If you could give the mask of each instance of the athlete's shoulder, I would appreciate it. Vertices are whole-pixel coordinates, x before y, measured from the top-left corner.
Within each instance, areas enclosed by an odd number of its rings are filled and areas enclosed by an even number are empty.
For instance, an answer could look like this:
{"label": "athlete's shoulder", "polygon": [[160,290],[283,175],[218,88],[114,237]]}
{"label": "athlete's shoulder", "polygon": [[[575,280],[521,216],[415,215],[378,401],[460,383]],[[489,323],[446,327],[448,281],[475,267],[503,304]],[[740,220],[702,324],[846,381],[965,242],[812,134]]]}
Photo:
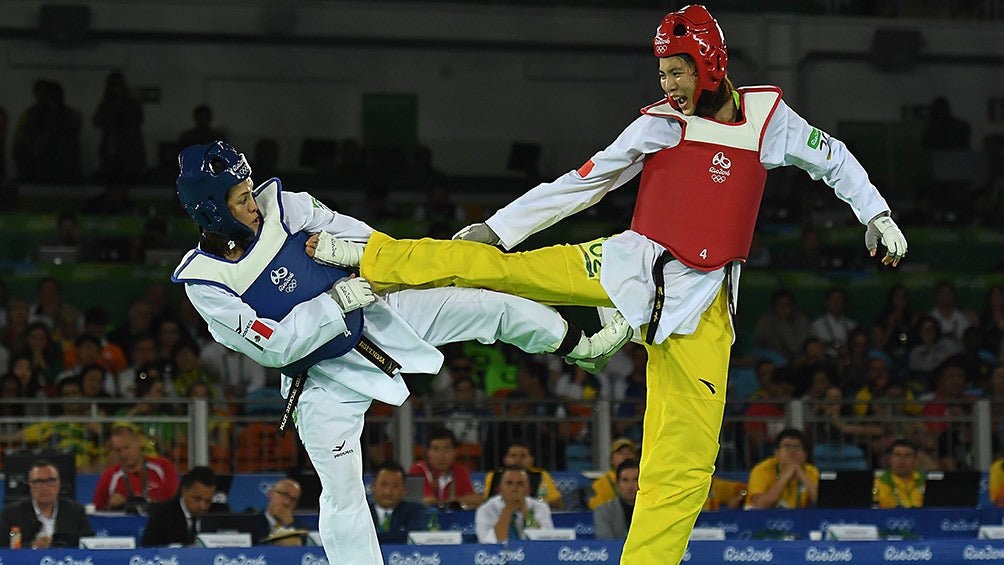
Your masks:
{"label": "athlete's shoulder", "polygon": [[665,98],[641,108],[640,112],[644,115],[653,116],[680,118],[684,117],[684,114],[673,108],[669,101]]}
{"label": "athlete's shoulder", "polygon": [[779,97],[784,95],[780,87],[772,85],[755,85],[753,86],[748,86],[738,87],[737,90],[741,93],[746,93],[769,92],[776,93]]}

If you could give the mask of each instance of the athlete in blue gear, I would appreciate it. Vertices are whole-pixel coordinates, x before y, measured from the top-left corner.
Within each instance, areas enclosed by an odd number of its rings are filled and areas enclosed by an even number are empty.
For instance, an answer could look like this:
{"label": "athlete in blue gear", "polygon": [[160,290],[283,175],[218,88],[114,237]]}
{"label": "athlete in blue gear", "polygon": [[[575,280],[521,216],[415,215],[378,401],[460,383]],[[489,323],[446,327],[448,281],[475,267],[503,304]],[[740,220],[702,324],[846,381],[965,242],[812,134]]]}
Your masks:
{"label": "athlete in blue gear", "polygon": [[[325,257],[327,238],[310,237],[318,233],[363,243],[373,230],[362,221],[334,212],[306,193],[283,192],[280,180],[274,178],[255,188],[245,156],[223,142],[184,148],[179,157],[178,197],[202,233],[199,247],[187,253],[171,279],[185,285],[186,293],[217,341],[265,366],[282,368],[282,396],[289,398],[293,377],[307,373],[295,410],[295,425],[321,481],[319,529],[328,561],[341,564],[383,563],[364,493],[360,439],[365,413],[373,399],[400,406],[409,393],[400,373],[437,373],[444,359],[435,346],[450,342],[476,340],[488,344],[500,339],[531,353],[550,352],[575,360],[607,357],[628,339],[630,330],[622,319],[588,338],[565,322],[555,310],[524,299],[479,289],[449,288],[398,291],[376,296],[367,281],[344,270],[320,263]],[[305,251],[308,238],[316,261]]]}

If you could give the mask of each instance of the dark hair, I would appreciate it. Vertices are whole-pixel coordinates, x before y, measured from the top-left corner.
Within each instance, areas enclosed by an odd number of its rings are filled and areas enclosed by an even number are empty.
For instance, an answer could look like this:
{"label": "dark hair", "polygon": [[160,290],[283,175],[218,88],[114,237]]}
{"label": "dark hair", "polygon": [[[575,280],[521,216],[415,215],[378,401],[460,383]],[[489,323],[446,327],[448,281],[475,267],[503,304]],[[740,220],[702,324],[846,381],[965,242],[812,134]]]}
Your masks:
{"label": "dark hair", "polygon": [[105,371],[104,368],[97,364],[92,363],[85,366],[81,367],[75,375],[80,381],[82,387],[83,376],[92,371],[97,371],[101,373],[102,377],[102,384],[104,380]]}
{"label": "dark hair", "polygon": [[803,448],[807,448],[807,445],[805,437],[802,431],[795,428],[785,428],[776,435],[774,442],[774,448],[779,449],[781,444],[784,439],[796,439],[801,443]]}
{"label": "dark hair", "polygon": [[460,377],[453,380],[452,385],[453,388],[456,388],[457,385],[461,383],[469,383],[472,388],[476,389],[477,387],[476,383],[472,378],[468,376]]}
{"label": "dark hair", "polygon": [[48,283],[52,283],[56,288],[57,290],[61,290],[61,284],[58,279],[50,276],[47,276],[40,279],[36,287],[36,288],[40,289],[44,285]]}
{"label": "dark hair", "polygon": [[188,472],[183,475],[180,481],[180,488],[185,489],[191,488],[196,482],[205,486],[215,488],[216,484],[216,475],[209,467],[203,466],[197,466],[191,468]]}
{"label": "dark hair", "polygon": [[508,444],[506,451],[507,451],[513,447],[522,447],[526,449],[533,456],[533,450],[531,447],[529,442],[521,438],[513,438]]}
{"label": "dark hair", "polygon": [[616,470],[616,476],[619,481],[620,478],[623,471],[627,469],[639,469],[639,462],[634,459],[626,459],[619,464]]}
{"label": "dark hair", "polygon": [[89,343],[93,345],[99,349],[101,348],[101,343],[99,339],[90,334],[84,334],[82,333],[76,338],[74,343],[77,348],[87,343]]}
{"label": "dark hair", "polygon": [[74,385],[78,387],[78,389],[82,389],[79,377],[74,376],[72,377],[68,377],[61,380],[56,383],[57,396],[62,397],[63,395],[63,389],[68,385]]}
{"label": "dark hair", "polygon": [[26,474],[30,474],[31,471],[37,468],[50,467],[54,468],[56,470],[57,478],[59,477],[59,468],[55,464],[48,460],[43,458],[44,459],[37,459],[33,461]]}
{"label": "dark hair", "polygon": [[436,440],[448,439],[454,448],[458,447],[459,442],[455,434],[449,429],[442,427],[436,427],[431,432],[426,446],[431,446],[432,442]]}
{"label": "dark hair", "polygon": [[846,300],[848,297],[848,292],[844,287],[836,286],[828,289],[825,295],[827,299],[831,296],[838,294],[842,296]]}
{"label": "dark hair", "polygon": [[106,309],[98,306],[96,307],[92,307],[87,310],[84,315],[84,325],[96,325],[107,326],[110,321],[110,317]]}
{"label": "dark hair", "polygon": [[189,350],[197,357],[199,356],[200,352],[198,345],[192,340],[183,335],[175,345],[172,352],[172,358],[176,356],[181,351],[185,349]]}
{"label": "dark hair", "polygon": [[406,475],[406,472],[402,465],[395,461],[391,460],[387,460],[382,463],[377,469],[377,474],[381,471],[385,471],[393,473],[399,473],[403,476]]}
{"label": "dark hair", "polygon": [[521,473],[529,479],[529,471],[525,468],[519,465],[507,465],[503,466],[498,475],[500,479],[507,472],[513,471]]}
{"label": "dark hair", "polygon": [[234,249],[246,250],[249,245],[249,240],[236,240],[229,236],[220,233],[207,231],[200,228],[201,232],[199,247],[204,252],[220,257],[225,257],[231,250],[231,242],[235,245]]}
{"label": "dark hair", "polygon": [[771,305],[775,304],[779,300],[783,298],[790,298],[793,302],[795,298],[791,291],[785,288],[780,288],[773,293],[771,297]]}
{"label": "dark hair", "polygon": [[523,364],[523,370],[526,371],[530,378],[536,381],[541,388],[545,391],[549,391],[549,380],[548,369],[543,363],[528,362]]}
{"label": "dark hair", "polygon": [[897,438],[892,442],[886,450],[886,453],[889,454],[897,447],[905,447],[911,449],[916,455],[917,449],[913,442],[907,439],[903,438]]}
{"label": "dark hair", "polygon": [[[0,386],[1,388],[4,382],[9,381],[13,382],[16,388],[16,398],[20,398],[24,397],[24,393],[23,388],[19,379],[11,372],[4,374],[0,379]],[[14,404],[14,406],[21,407],[23,408],[23,405],[19,404]]]}

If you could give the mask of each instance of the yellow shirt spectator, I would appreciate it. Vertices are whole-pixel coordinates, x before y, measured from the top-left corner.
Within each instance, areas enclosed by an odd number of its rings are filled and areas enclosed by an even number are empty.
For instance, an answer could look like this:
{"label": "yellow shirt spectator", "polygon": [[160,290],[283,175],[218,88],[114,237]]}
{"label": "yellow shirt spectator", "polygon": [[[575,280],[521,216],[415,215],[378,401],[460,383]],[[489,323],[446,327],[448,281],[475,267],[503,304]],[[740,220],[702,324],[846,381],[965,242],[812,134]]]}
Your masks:
{"label": "yellow shirt spectator", "polygon": [[617,485],[616,469],[622,462],[628,459],[638,459],[638,448],[636,443],[630,439],[621,437],[614,441],[611,448],[610,460],[611,468],[609,472],[595,480],[592,484],[593,495],[588,501],[588,506],[591,511],[602,504],[615,500],[617,496]]}
{"label": "yellow shirt spectator", "polygon": [[874,488],[875,501],[880,508],[918,508],[923,506],[924,492],[926,480],[925,476],[916,470],[917,451],[913,443],[905,439],[896,439],[889,447],[886,452],[888,469],[875,479]]}
{"label": "yellow shirt spectator", "polygon": [[744,482],[732,481],[713,477],[711,486],[708,497],[702,510],[713,511],[723,508],[736,509],[742,505],[747,493],[747,486]]}
{"label": "yellow shirt spectator", "polygon": [[888,509],[893,508],[919,508],[923,506],[924,491],[926,480],[925,476],[918,471],[914,471],[905,477],[893,474],[891,470],[887,470],[875,478],[874,489],[876,502],[880,508]]}
{"label": "yellow shirt spectator", "polygon": [[[509,445],[503,459],[503,466],[519,466],[526,470],[533,489],[529,495],[545,502],[553,509],[563,509],[563,500],[561,494],[548,471],[534,466],[535,459],[527,443],[520,441],[513,441]],[[484,495],[485,501],[494,494],[497,486],[494,482],[495,472],[490,470],[485,477],[485,490]],[[533,480],[538,476],[540,480]]]}
{"label": "yellow shirt spectator", "polygon": [[993,462],[990,468],[989,477],[989,493],[991,501],[998,507],[1004,507],[1004,457]]}
{"label": "yellow shirt spectator", "polygon": [[[553,508],[561,508],[563,505],[562,495],[556,486],[550,474],[547,470],[535,467],[527,468],[528,477],[531,477],[531,484],[533,475],[539,475],[539,479],[536,491],[531,492],[529,496],[537,498],[546,502]],[[497,493],[492,492],[497,486],[494,481],[496,471],[487,471],[485,479],[485,500]]]}
{"label": "yellow shirt spectator", "polygon": [[818,493],[819,471],[815,466],[807,463],[804,436],[800,430],[788,428],[778,433],[775,439],[775,454],[754,466],[750,473],[746,509],[799,508],[814,506]]}

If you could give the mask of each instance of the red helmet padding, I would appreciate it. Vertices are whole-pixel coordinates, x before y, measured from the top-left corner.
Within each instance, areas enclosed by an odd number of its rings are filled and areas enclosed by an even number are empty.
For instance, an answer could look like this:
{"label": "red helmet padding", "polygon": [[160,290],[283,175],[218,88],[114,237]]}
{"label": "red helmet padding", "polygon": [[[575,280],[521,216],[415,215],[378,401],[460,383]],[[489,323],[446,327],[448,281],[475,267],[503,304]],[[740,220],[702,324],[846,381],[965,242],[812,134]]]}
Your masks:
{"label": "red helmet padding", "polygon": [[700,5],[689,5],[678,11],[666,15],[658,27],[653,42],[654,55],[658,57],[666,57],[682,54],[688,54],[693,58],[697,66],[697,86],[698,96],[702,90],[715,91],[726,74],[728,56],[724,35],[717,22],[705,7]]}

